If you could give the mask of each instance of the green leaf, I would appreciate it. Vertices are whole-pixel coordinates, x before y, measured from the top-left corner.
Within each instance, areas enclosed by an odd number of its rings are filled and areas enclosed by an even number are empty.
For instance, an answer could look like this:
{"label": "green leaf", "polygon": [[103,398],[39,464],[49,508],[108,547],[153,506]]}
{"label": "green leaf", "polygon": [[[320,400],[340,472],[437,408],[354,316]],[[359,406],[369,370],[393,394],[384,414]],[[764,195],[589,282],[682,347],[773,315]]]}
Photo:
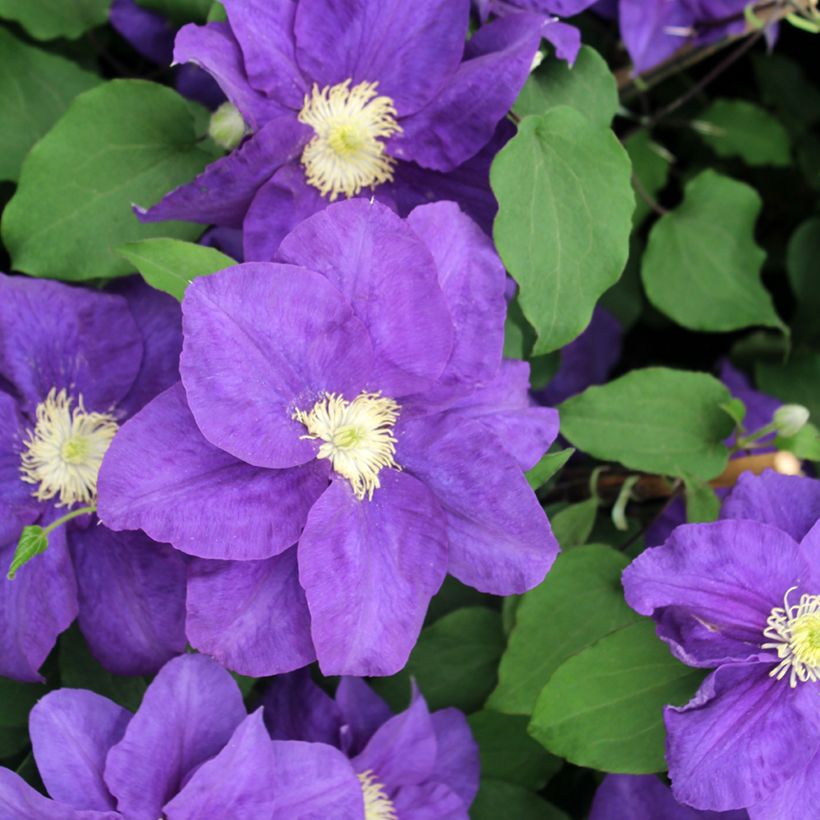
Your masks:
{"label": "green leaf", "polygon": [[647,295],[652,304],[680,325],[696,331],[729,331],[756,325],[783,328],[770,295],[759,280],[765,253],[754,241],[754,225],[761,208],[761,200],[753,188],[710,170],[701,173],[686,185],[684,201],[677,209],[661,217],[651,230],[642,266],[642,276]]}
{"label": "green leaf", "polygon": [[563,549],[567,549],[585,544],[595,524],[598,506],[598,500],[593,497],[576,503],[570,504],[551,516],[550,520],[553,533]]}
{"label": "green leaf", "polygon": [[546,453],[534,467],[527,471],[526,476],[528,482],[533,490],[536,490],[542,486],[563,467],[575,451],[575,448],[568,448],[557,451]]}
{"label": "green leaf", "polygon": [[755,375],[758,388],[762,391],[780,399],[785,403],[803,404],[809,411],[811,421],[820,422],[820,354],[807,351],[796,352],[785,364],[775,364],[760,362],[755,365]]}
{"label": "green leaf", "polygon": [[138,5],[157,12],[163,15],[177,25],[181,25],[188,22],[195,22],[202,23],[207,20],[213,5],[213,0],[137,0]]}
{"label": "green leaf", "polygon": [[0,17],[18,22],[30,35],[39,40],[49,40],[61,37],[72,39],[77,38],[90,29],[107,22],[109,9],[112,0],[0,0]]}
{"label": "green leaf", "polygon": [[76,623],[59,637],[59,671],[62,686],[90,690],[106,697],[133,712],[137,711],[147,686],[146,680],[141,677],[126,677],[115,675],[107,671],[91,654]]}
{"label": "green leaf", "polygon": [[765,55],[761,53],[752,56],[754,70],[762,101],[778,112],[782,121],[794,133],[799,134],[809,126],[820,121],[820,89],[806,76],[798,63],[781,53],[771,53]]}
{"label": "green leaf", "polygon": [[18,190],[3,213],[2,234],[16,269],[34,275],[75,281],[118,276],[132,272],[132,266],[115,252],[124,243],[159,235],[192,239],[199,235],[203,227],[187,223],[141,224],[131,211],[132,203],[152,204],[168,191],[194,177],[212,157],[196,145],[190,105],[173,90],[158,84],[135,80],[115,80],[78,96],[50,132],[36,144],[23,163]]}
{"label": "green leaf", "polygon": [[752,166],[772,165],[777,166],[787,166],[791,163],[789,134],[776,118],[760,107],[743,100],[716,99],[698,119],[699,125],[696,129],[704,141],[721,157],[739,157]]}
{"label": "green leaf", "polygon": [[7,580],[13,580],[19,568],[38,555],[46,551],[48,547],[48,538],[43,528],[37,525],[25,526],[21,534],[10,566],[7,575]]}
{"label": "green leaf", "polygon": [[501,781],[482,778],[479,791],[474,802],[470,808],[470,820],[499,820],[503,818],[515,818],[515,820],[569,820],[568,815],[543,799],[538,795],[519,786]]}
{"label": "green leaf", "polygon": [[489,708],[512,714],[531,714],[541,690],[559,666],[569,658],[610,633],[638,620],[639,616],[624,601],[620,577],[630,560],[608,546],[591,544],[559,554],[550,572],[542,584],[522,596],[516,611],[516,620],[498,670],[499,683],[486,703]]}
{"label": "green leaf", "polygon": [[628,155],[610,130],[593,124],[569,106],[559,106],[540,116],[523,119],[517,135],[498,153],[491,168],[491,185],[500,205],[493,229],[496,244],[507,269],[520,286],[518,298],[522,311],[538,335],[532,354],[541,355],[568,344],[588,326],[596,301],[620,276],[627,258],[633,201]]}
{"label": "green leaf", "polygon": [[15,756],[25,749],[29,742],[27,727],[23,726],[8,727],[0,726],[0,759]]}
{"label": "green leaf", "polygon": [[721,502],[714,490],[708,483],[686,475],[684,479],[686,492],[685,499],[687,523],[705,523],[717,520],[719,514]]}
{"label": "green leaf", "polygon": [[404,708],[410,689],[409,679],[414,677],[431,710],[452,706],[469,713],[480,708],[496,683],[496,668],[504,646],[504,638],[499,613],[483,607],[467,607],[445,615],[423,630],[404,670],[396,676],[371,680],[373,686],[395,709]]}
{"label": "green leaf", "polygon": [[100,83],[102,79],[64,58],[25,44],[0,27],[0,108],[3,112],[4,126],[0,131],[0,180],[17,180],[23,159],[34,143],[46,133],[65,111],[73,98]]}
{"label": "green leaf", "polygon": [[23,727],[27,725],[29,712],[39,698],[47,692],[47,686],[39,684],[24,683],[8,679],[0,676],[0,727],[6,728]]}
{"label": "green leaf", "polygon": [[561,433],[576,447],[599,459],[617,461],[631,469],[680,477],[687,473],[705,480],[715,477],[724,469],[728,460],[728,451],[723,441],[735,429],[732,420],[720,406],[731,399],[729,391],[720,381],[707,374],[660,368],[648,368],[633,371],[603,386],[590,388],[560,405]]}
{"label": "green leaf", "polygon": [[528,717],[521,715],[507,715],[489,710],[482,710],[469,716],[468,720],[475,739],[479,745],[482,777],[491,778],[515,784],[534,791],[539,791],[562,766],[562,761],[544,750],[527,732]]}
{"label": "green leaf", "polygon": [[614,315],[622,325],[625,332],[629,330],[637,321],[643,311],[645,302],[640,276],[640,261],[643,251],[643,244],[634,232],[630,240],[630,251],[626,266],[620,279],[608,290],[602,296],[599,305]]}
{"label": "green leaf", "polygon": [[654,143],[647,130],[640,130],[625,140],[624,145],[632,163],[636,208],[632,219],[637,227],[653,210],[644,197],[647,195],[654,199],[666,185],[669,177],[670,163],[667,152]]}
{"label": "green leaf", "polygon": [[734,397],[727,402],[719,406],[725,411],[734,422],[737,427],[742,426],[746,415],[746,407],[743,401]]}
{"label": "green leaf", "polygon": [[787,253],[787,269],[790,284],[796,298],[796,309],[792,327],[795,339],[814,346],[820,346],[820,287],[818,287],[818,259],[820,259],[820,217],[814,217],[803,222],[790,238]]}
{"label": "green leaf", "polygon": [[777,436],[773,445],[780,450],[785,450],[791,452],[799,459],[803,460],[820,461],[820,430],[809,421],[796,435],[789,437]]}
{"label": "green leaf", "polygon": [[513,112],[521,118],[540,115],[557,106],[566,105],[574,108],[596,125],[608,128],[619,107],[618,93],[615,79],[606,62],[594,49],[588,46],[582,46],[574,65],[570,66],[565,60],[548,59],[529,77],[513,107]]}
{"label": "green leaf", "polygon": [[187,285],[195,278],[213,273],[237,263],[232,258],[212,248],[184,241],[164,238],[155,238],[127,244],[117,249],[118,253],[133,264],[149,285],[182,301]]}
{"label": "green leaf", "polygon": [[688,668],[674,658],[656,635],[654,623],[648,619],[641,620],[606,637],[568,660],[554,673],[539,697],[530,726],[530,733],[549,750],[575,764],[604,771],[637,774],[665,771],[663,707],[668,704],[679,705],[689,700],[704,676],[704,671]]}

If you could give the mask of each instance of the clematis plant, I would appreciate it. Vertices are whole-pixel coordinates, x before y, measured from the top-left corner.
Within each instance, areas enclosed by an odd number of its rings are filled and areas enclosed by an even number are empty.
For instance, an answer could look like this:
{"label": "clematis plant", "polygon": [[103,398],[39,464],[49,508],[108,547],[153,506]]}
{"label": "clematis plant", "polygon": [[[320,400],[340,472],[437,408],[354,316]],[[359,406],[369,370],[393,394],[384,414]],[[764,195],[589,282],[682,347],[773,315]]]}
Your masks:
{"label": "clematis plant", "polygon": [[[94,655],[112,672],[131,675],[151,673],[184,648],[185,561],[179,553],[138,533],[116,533],[100,525],[95,516],[98,470],[107,449],[121,423],[176,380],[181,339],[180,314],[175,301],[135,280],[120,286],[117,294],[104,294],[52,282],[0,275],[0,598],[0,675],[27,681],[41,680],[38,670],[62,631],[77,619]],[[48,549],[19,567],[15,547],[25,526],[39,527],[48,534]]]}
{"label": "clematis plant", "polygon": [[189,566],[186,632],[191,643],[236,671],[255,676],[287,672],[318,659],[324,674],[387,675],[402,669],[421,627],[427,606],[448,571],[465,584],[498,595],[521,593],[541,582],[559,550],[546,518],[523,473],[535,464],[558,433],[557,412],[530,403],[527,364],[502,360],[506,274],[487,237],[452,202],[420,206],[404,222],[385,206],[359,199],[338,203],[305,221],[283,241],[275,262],[245,263],[192,282],[183,301],[184,346],[180,364],[181,382],[153,400],[121,430],[105,457],[100,477],[100,512],[106,524],[119,530],[139,528],[199,559]]}
{"label": "clematis plant", "polygon": [[816,813],[820,767],[820,592],[818,577],[820,541],[820,480],[779,475],[769,471],[759,476],[744,474],[723,506],[721,522],[678,526],[663,546],[644,551],[623,573],[627,602],[640,613],[654,617],[659,635],[683,663],[713,670],[687,706],[666,708],[667,756],[673,792],[678,801],[697,808],[718,811],[747,808],[752,820],[764,818],[811,817]]}
{"label": "clematis plant", "polygon": [[414,691],[410,708],[397,715],[361,679],[346,677],[341,680],[333,699],[313,683],[307,669],[274,678],[263,695],[265,722],[273,738],[279,740],[301,740],[331,744],[344,752],[362,785],[367,818],[400,818],[423,820],[430,817],[467,820],[469,808],[478,790],[479,774],[478,748],[465,717],[458,709],[449,708],[430,713],[422,696]]}
{"label": "clematis plant", "polygon": [[136,714],[93,692],[66,688],[50,692],[32,709],[29,722],[34,758],[50,798],[37,792],[15,773],[0,767],[0,803],[6,817],[22,820],[172,820],[218,817],[248,820],[263,817],[340,817],[365,820],[363,790],[340,751],[321,743],[271,741],[264,727],[261,710],[247,717],[239,688],[227,672],[205,656],[188,654],[168,662],[149,686]]}
{"label": "clematis plant", "polygon": [[511,131],[500,126],[526,79],[541,39],[545,16],[531,13],[514,14],[480,29],[465,46],[471,0],[439,0],[413,5],[400,0],[369,0],[341,5],[325,0],[227,0],[228,22],[184,27],[177,37],[173,59],[178,63],[195,62],[215,78],[251,133],[232,153],[209,166],[195,181],[174,191],[140,217],[149,221],[179,219],[243,229],[245,259],[268,259],[291,228],[340,197],[374,196],[405,215],[417,205],[435,199],[455,199],[489,230],[496,206],[488,185],[489,162]]}

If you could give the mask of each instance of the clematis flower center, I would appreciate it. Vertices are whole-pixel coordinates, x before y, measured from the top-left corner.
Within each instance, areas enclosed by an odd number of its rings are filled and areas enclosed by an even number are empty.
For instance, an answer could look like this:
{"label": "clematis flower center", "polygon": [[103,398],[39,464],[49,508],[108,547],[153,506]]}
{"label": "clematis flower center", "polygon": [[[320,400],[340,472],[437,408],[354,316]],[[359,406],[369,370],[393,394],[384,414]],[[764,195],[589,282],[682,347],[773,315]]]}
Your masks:
{"label": "clematis flower center", "polygon": [[384,787],[376,778],[372,770],[367,770],[357,774],[362,790],[365,809],[365,820],[398,820],[398,816],[392,802],[387,795]]}
{"label": "clematis flower center", "polygon": [[102,460],[119,426],[111,414],[104,413],[90,413],[85,410],[82,395],[78,398],[76,407],[72,410],[73,399],[65,389],[58,391],[53,387],[45,399],[36,407],[36,423],[34,429],[27,432],[21,459],[21,476],[23,481],[36,486],[33,495],[41,501],[59,497],[58,507],[79,504],[88,505],[96,502],[97,478]]}
{"label": "clematis flower center", "polygon": [[357,498],[372,500],[374,491],[380,487],[379,474],[382,468],[401,469],[394,459],[396,439],[392,433],[401,407],[393,400],[378,393],[363,392],[351,402],[333,393],[324,395],[308,412],[297,409],[292,416],[308,429],[304,439],[317,439],[323,442],[318,452],[318,458],[328,458],[336,472],[349,481]]}
{"label": "clematis flower center", "polygon": [[386,154],[383,140],[402,130],[396,121],[397,113],[391,97],[377,95],[377,83],[362,82],[350,88],[351,79],[342,83],[320,89],[314,84],[311,94],[305,96],[304,105],[298,116],[299,121],[312,127],[315,134],[302,153],[301,161],[305,169],[307,182],[333,201],[341,194],[351,198],[366,187],[371,187],[392,180],[395,160]]}
{"label": "clematis flower center", "polygon": [[789,595],[797,587],[791,587],[784,596],[784,606],[773,608],[767,622],[764,636],[771,639],[770,643],[763,644],[763,649],[776,649],[780,662],[769,674],[781,681],[788,673],[790,686],[795,688],[798,682],[816,682],[820,680],[820,595],[803,594],[797,604],[789,604]]}

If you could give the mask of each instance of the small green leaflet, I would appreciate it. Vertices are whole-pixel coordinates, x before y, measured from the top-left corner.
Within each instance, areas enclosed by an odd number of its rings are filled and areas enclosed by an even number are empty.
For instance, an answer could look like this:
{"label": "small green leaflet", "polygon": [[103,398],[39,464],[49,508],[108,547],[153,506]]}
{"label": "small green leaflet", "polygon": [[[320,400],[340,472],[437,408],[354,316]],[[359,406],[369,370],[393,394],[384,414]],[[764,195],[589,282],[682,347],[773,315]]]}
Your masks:
{"label": "small green leaflet", "polygon": [[0,18],[16,21],[34,38],[40,40],[50,40],[62,37],[69,39],[76,39],[89,30],[107,22],[109,9],[113,0],[0,0]]}
{"label": "small green leaflet", "polygon": [[575,448],[567,448],[559,451],[551,452],[546,453],[534,467],[527,471],[526,476],[528,482],[533,490],[536,490],[542,486],[563,467],[575,451]]}
{"label": "small green leaflet", "polygon": [[8,580],[13,580],[19,568],[36,556],[46,551],[48,547],[48,537],[43,528],[37,525],[31,525],[24,528],[18,542],[7,576]]}

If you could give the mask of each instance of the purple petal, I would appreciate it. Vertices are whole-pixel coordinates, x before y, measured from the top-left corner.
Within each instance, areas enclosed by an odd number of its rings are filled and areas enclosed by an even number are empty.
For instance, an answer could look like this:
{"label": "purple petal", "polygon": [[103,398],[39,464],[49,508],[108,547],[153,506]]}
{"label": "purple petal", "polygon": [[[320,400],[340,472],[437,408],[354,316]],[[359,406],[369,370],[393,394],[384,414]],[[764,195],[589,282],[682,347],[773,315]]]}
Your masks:
{"label": "purple petal", "polygon": [[0,767],[0,804],[9,820],[121,820],[121,816],[118,812],[78,811],[67,805],[49,799],[36,791],[18,775],[8,769]]}
{"label": "purple petal", "polygon": [[603,384],[620,358],[622,345],[623,331],[619,321],[600,306],[596,306],[593,312],[591,321],[584,332],[572,342],[561,350],[561,362],[560,367],[539,397],[547,405],[554,406],[593,385]]}
{"label": "purple petal", "polygon": [[635,73],[641,73],[651,69],[686,44],[689,38],[685,32],[695,23],[695,17],[685,3],[662,0],[620,0],[619,11],[619,21],[621,36],[632,60]]}
{"label": "purple petal", "polygon": [[437,750],[435,766],[435,778],[445,784],[460,797],[465,806],[469,806],[473,801],[478,791],[480,770],[479,749],[466,718],[462,712],[454,708],[448,708],[434,712],[431,716],[437,742]]}
{"label": "purple petal", "polygon": [[39,773],[51,797],[79,809],[94,809],[102,811],[115,808],[114,801],[102,777],[107,753],[122,737],[131,718],[130,712],[96,693],[83,690],[61,689],[50,692],[33,707],[29,719],[29,728],[34,755]]}
{"label": "purple petal", "polygon": [[307,184],[302,166],[295,160],[284,165],[259,189],[249,207],[243,225],[243,239],[244,259],[251,261],[268,261],[273,259],[283,239],[297,226],[306,219],[327,207],[327,201],[314,186]]}
{"label": "purple petal", "polygon": [[88,412],[106,412],[127,394],[135,380],[143,353],[141,338],[125,302],[121,297],[73,287],[52,281],[0,274],[0,363],[0,378],[4,377],[16,386],[23,398],[22,410],[33,418],[36,405],[53,389],[67,388],[75,399],[81,394]]}
{"label": "purple petal", "polygon": [[451,315],[455,333],[452,354],[441,378],[441,383],[471,385],[491,379],[495,374],[502,356],[504,336],[506,272],[490,240],[471,219],[464,214],[454,202],[441,202],[416,208],[409,216],[408,223],[432,253],[438,272],[438,280]]}
{"label": "purple petal", "polygon": [[460,65],[453,79],[430,104],[402,122],[403,133],[391,138],[387,148],[390,154],[401,159],[414,161],[424,167],[442,171],[451,170],[479,152],[492,138],[498,124],[512,106],[529,74],[532,61],[540,42],[544,19],[541,15],[518,14],[501,19],[481,28],[471,39],[468,48],[470,59]]}
{"label": "purple petal", "polygon": [[272,740],[301,740],[338,746],[342,718],[339,708],[332,698],[313,682],[309,670],[305,668],[288,674],[276,676],[267,686],[260,702],[264,709],[265,724]]}
{"label": "purple petal", "polygon": [[329,3],[325,0],[299,0],[294,27],[297,46],[297,59],[304,72],[321,87],[334,85],[350,79],[353,85],[363,82],[379,82],[378,92],[393,99],[400,118],[413,114],[434,99],[456,71],[462,56],[469,18],[469,0],[427,0],[423,3],[408,3],[403,0],[351,0],[341,3]]}
{"label": "purple petal", "polygon": [[658,631],[677,657],[692,666],[714,666],[726,660],[744,660],[759,654],[767,619],[773,607],[781,606],[786,591],[801,579],[808,580],[808,566],[797,545],[787,534],[767,525],[745,521],[724,521],[708,524],[683,525],[677,528],[665,545],[644,551],[623,573],[623,583],[627,601],[639,613],[659,617]]}
{"label": "purple petal", "polygon": [[[70,626],[77,614],[78,608],[75,577],[65,540],[65,528],[59,528],[49,535],[49,547],[45,552],[35,557],[19,569],[14,580],[7,580],[6,575],[15,551],[16,541],[0,550],[0,675],[24,681],[44,681],[37,671],[55,644],[58,635]],[[48,519],[40,522],[44,526],[48,523]]]}
{"label": "purple petal", "polygon": [[554,46],[556,57],[573,65],[581,48],[581,33],[578,28],[558,21],[551,21],[544,27],[543,34],[544,38]]}
{"label": "purple petal", "polygon": [[589,820],[662,820],[744,820],[749,816],[743,811],[723,813],[702,812],[680,804],[675,800],[669,787],[654,775],[623,775],[611,774],[606,776],[596,792],[590,815]]}
{"label": "purple petal", "polygon": [[202,69],[192,63],[175,66],[173,72],[173,86],[182,96],[199,103],[211,110],[215,110],[221,103],[225,102],[225,95],[213,77]]}
{"label": "purple petal", "polygon": [[815,479],[782,475],[767,469],[763,474],[756,476],[749,473],[741,474],[734,489],[724,503],[720,516],[725,519],[744,519],[769,524],[792,536],[796,541],[800,541],[820,517],[820,481]]}
{"label": "purple petal", "polygon": [[240,725],[223,751],[200,768],[181,792],[165,809],[168,820],[192,820],[217,816],[237,820],[255,820],[259,818],[292,818],[296,820],[322,820],[327,817],[356,818],[361,816],[362,799],[359,784],[348,761],[338,750],[324,744],[289,741],[271,741],[264,727],[261,711],[257,711]]}
{"label": "purple petal", "polygon": [[342,721],[345,725],[345,735],[343,741],[343,749],[350,756],[358,754],[364,747],[378,728],[392,717],[392,712],[384,700],[371,689],[362,679],[353,677],[343,677],[340,681],[335,696],[336,703],[341,712]]}
{"label": "purple petal", "polygon": [[228,98],[239,110],[255,131],[272,120],[290,113],[282,105],[257,91],[251,86],[246,75],[241,52],[229,26],[225,23],[213,22],[204,26],[186,25],[177,34],[174,51],[174,62],[179,64],[191,62],[208,72],[217,82]]}
{"label": "purple petal", "polygon": [[[781,404],[779,400],[758,391],[752,388],[748,379],[742,372],[732,366],[728,359],[721,362],[720,373],[720,379],[730,390],[733,396],[742,400],[746,408],[744,426],[746,430],[753,431],[771,422],[774,413]],[[731,445],[735,443],[735,435],[727,439],[727,444]],[[765,448],[757,452],[765,452],[772,448]],[[759,441],[768,441],[767,436]]]}
{"label": "purple petal", "polygon": [[181,314],[179,303],[172,297],[149,286],[139,276],[119,281],[118,291],[125,298],[143,341],[143,355],[139,371],[128,395],[119,403],[119,407],[127,418],[133,415],[155,396],[175,384],[179,380],[178,367],[182,343]]}
{"label": "purple petal", "polygon": [[141,55],[155,63],[163,66],[171,64],[175,32],[168,20],[160,14],[142,7],[132,0],[113,0],[109,14],[109,21],[114,29]]}
{"label": "purple petal", "polygon": [[453,326],[447,302],[436,282],[436,264],[425,246],[407,225],[386,206],[358,198],[331,205],[303,222],[282,241],[276,259],[320,272],[347,297],[357,316],[368,329],[374,350],[374,365],[370,383],[390,397],[400,397],[429,389],[437,380],[449,359],[453,344]]}
{"label": "purple petal", "polygon": [[17,540],[24,526],[34,522],[40,514],[41,504],[32,496],[33,486],[21,481],[21,453],[25,436],[25,423],[18,410],[16,400],[0,390],[0,545],[6,545]]}
{"label": "purple petal", "polygon": [[807,766],[799,770],[780,787],[761,802],[750,808],[749,813],[750,820],[798,820],[798,818],[811,818],[815,815],[820,804],[820,752],[818,752]]}
{"label": "purple petal", "polygon": [[194,561],[189,571],[187,607],[187,635],[194,647],[213,656],[221,663],[239,673],[256,677],[288,672],[310,663],[316,658],[310,636],[310,620],[304,593],[299,585],[295,548],[263,561]]}
{"label": "purple petal", "polygon": [[246,715],[239,689],[229,674],[210,659],[200,655],[185,655],[167,663],[146,690],[141,706],[128,725],[123,739],[110,750],[105,769],[105,780],[112,794],[117,798],[119,812],[135,820],[154,820],[162,814],[162,807],[168,799],[175,795],[190,772],[220,751]]}
{"label": "purple petal", "polygon": [[313,639],[323,674],[391,675],[403,668],[419,633],[430,598],[439,589],[447,570],[447,539],[442,512],[431,493],[420,482],[405,473],[384,469],[380,476],[382,484],[370,500],[357,500],[345,479],[335,480],[310,511],[299,545],[300,580],[306,594],[311,614]]}
{"label": "purple petal", "polygon": [[[116,529],[142,529],[156,541],[170,543],[183,552],[201,557],[237,560],[262,559],[278,553],[295,544],[311,506],[327,485],[327,462],[317,462],[287,470],[272,470],[251,466],[213,446],[202,436],[189,411],[182,386],[178,383],[153,401],[121,428],[105,456],[99,479],[99,514],[107,525]],[[139,463],[142,469],[134,471],[133,464]]]}
{"label": "purple petal", "polygon": [[425,483],[438,499],[446,513],[450,551],[448,571],[462,582],[483,592],[500,595],[523,593],[541,582],[559,551],[545,514],[518,465],[489,430],[476,421],[433,417],[398,422],[397,462]]}
{"label": "purple petal", "polygon": [[306,428],[291,417],[295,409],[310,410],[318,398],[327,393],[343,394],[352,399],[366,385],[374,357],[367,331],[341,293],[320,274],[294,266],[268,263],[246,263],[194,281],[187,289],[183,305],[185,343],[180,368],[190,408],[203,435],[214,445],[255,466],[275,468],[290,467],[313,460],[318,446],[301,438]]}
{"label": "purple petal", "polygon": [[137,208],[136,212],[141,222],[156,222],[168,220],[183,220],[234,228],[241,228],[244,217],[257,191],[280,167],[299,156],[309,135],[308,130],[291,116],[282,116],[269,122],[240,145],[238,149],[212,163],[191,182],[174,189],[157,204],[147,209]]}
{"label": "purple petal", "polygon": [[[667,707],[665,711],[667,734],[667,757],[673,792],[677,800],[697,808],[721,811],[746,807],[763,800],[809,763],[820,743],[820,735],[817,730],[817,693],[815,687],[803,685],[791,690],[787,680],[779,681],[769,676],[769,666],[764,664],[741,664],[721,667],[706,680],[691,703],[681,708]],[[805,717],[812,711],[815,716],[812,721]]]}
{"label": "purple petal", "polygon": [[443,783],[433,781],[417,785],[402,786],[392,798],[397,815],[405,820],[469,820],[467,806],[458,795]]}
{"label": "purple petal", "polygon": [[310,89],[296,62],[293,28],[297,0],[278,0],[274,4],[264,0],[225,0],[224,5],[227,10],[232,30],[242,50],[245,68],[252,83],[256,88],[268,94],[284,106],[297,110],[302,109],[305,93]]}
{"label": "purple petal", "polygon": [[106,669],[120,675],[139,675],[155,673],[166,661],[185,651],[185,562],[180,554],[165,544],[158,544],[139,532],[116,533],[101,525],[93,525],[84,529],[72,528],[68,537],[77,578],[79,605],[79,625],[93,653]]}

